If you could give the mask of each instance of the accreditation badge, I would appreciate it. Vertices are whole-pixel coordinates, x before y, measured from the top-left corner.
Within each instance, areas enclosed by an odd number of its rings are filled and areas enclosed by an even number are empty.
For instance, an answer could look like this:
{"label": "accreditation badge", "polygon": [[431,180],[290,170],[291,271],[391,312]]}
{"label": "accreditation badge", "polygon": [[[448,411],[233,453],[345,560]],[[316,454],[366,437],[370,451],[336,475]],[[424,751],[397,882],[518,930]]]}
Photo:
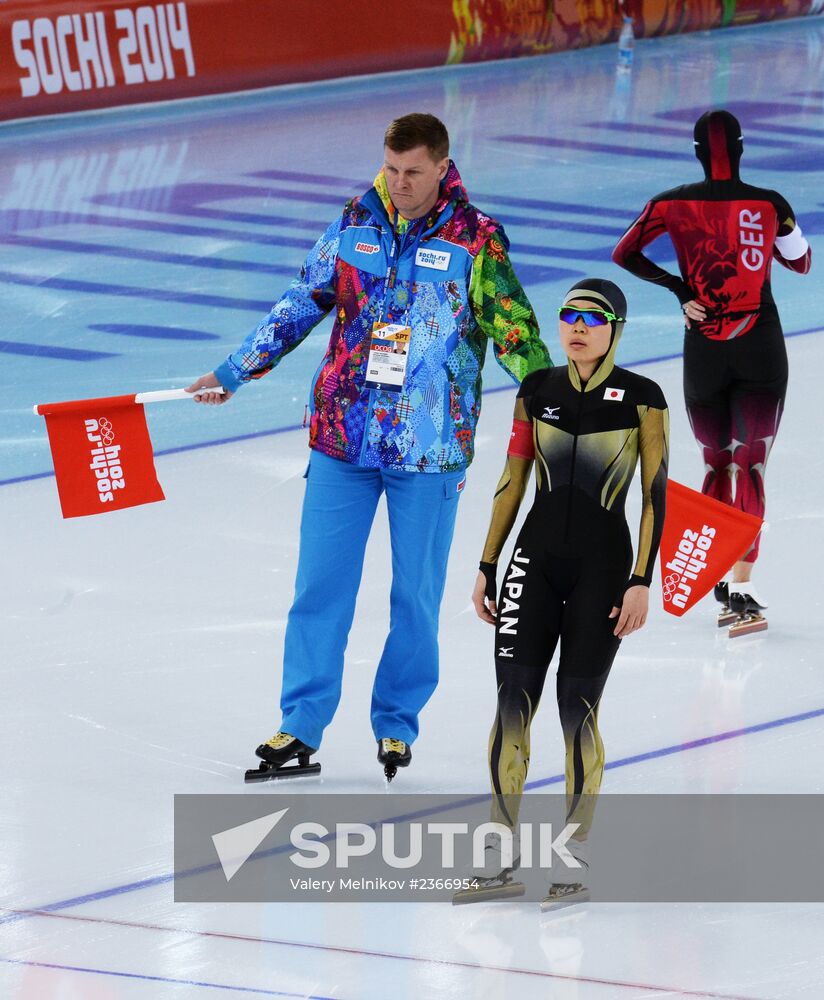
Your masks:
{"label": "accreditation badge", "polygon": [[403,386],[407,367],[409,346],[411,337],[411,328],[398,324],[376,322],[373,327],[365,384],[366,389],[376,389],[393,392],[400,392]]}

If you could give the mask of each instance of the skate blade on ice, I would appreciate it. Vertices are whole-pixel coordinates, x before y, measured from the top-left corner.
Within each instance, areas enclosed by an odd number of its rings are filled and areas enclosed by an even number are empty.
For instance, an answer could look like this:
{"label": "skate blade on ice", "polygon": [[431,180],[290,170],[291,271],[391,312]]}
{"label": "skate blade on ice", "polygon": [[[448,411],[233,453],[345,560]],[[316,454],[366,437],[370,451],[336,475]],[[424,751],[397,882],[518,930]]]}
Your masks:
{"label": "skate blade on ice", "polygon": [[[454,894],[452,900],[452,905],[459,905],[490,901],[497,901],[524,896],[527,887],[522,883],[514,882],[508,878],[503,880],[499,879],[478,880],[478,885],[467,889],[461,890]],[[486,882],[495,884],[483,884]]]}
{"label": "skate blade on ice", "polygon": [[550,888],[548,895],[541,902],[541,911],[545,912],[557,910],[572,905],[589,901],[591,893],[587,887],[579,884],[566,885],[554,884]]}
{"label": "skate blade on ice", "polygon": [[718,613],[717,620],[717,626],[720,628],[725,627],[735,622],[739,618],[738,614],[732,611],[728,607]]}
{"label": "skate blade on ice", "polygon": [[264,761],[259,764],[258,768],[246,770],[244,780],[247,783],[259,782],[279,779],[314,776],[321,774],[321,766],[320,762],[308,763],[308,757],[306,762],[299,761],[295,764],[277,767]]}
{"label": "skate blade on ice", "polygon": [[767,620],[764,616],[755,614],[746,614],[737,616],[737,621],[730,625],[729,630],[729,636],[732,638],[767,630],[768,626]]}

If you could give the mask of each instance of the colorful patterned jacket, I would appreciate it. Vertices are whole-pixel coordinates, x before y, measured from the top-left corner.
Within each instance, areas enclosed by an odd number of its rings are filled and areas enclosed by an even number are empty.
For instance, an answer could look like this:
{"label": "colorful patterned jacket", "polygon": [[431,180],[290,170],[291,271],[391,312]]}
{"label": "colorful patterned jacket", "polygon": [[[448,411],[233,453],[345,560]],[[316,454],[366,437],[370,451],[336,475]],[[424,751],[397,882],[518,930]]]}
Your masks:
{"label": "colorful patterned jacket", "polygon": [[[241,347],[215,371],[220,383],[230,392],[251,379],[262,377],[299,344],[328,312],[335,309],[335,320],[327,351],[313,381],[310,447],[355,465],[408,471],[441,472],[460,470],[472,461],[474,432],[481,407],[481,374],[488,338],[492,339],[496,360],[517,383],[534,370],[552,365],[532,309],[506,254],[509,243],[501,226],[470,205],[456,167],[451,161],[438,202],[428,217],[404,226],[390,201],[382,171],[368,193],[351,201],[310,252],[298,277]],[[412,327],[403,390],[395,392],[364,388],[373,323],[381,321]]]}

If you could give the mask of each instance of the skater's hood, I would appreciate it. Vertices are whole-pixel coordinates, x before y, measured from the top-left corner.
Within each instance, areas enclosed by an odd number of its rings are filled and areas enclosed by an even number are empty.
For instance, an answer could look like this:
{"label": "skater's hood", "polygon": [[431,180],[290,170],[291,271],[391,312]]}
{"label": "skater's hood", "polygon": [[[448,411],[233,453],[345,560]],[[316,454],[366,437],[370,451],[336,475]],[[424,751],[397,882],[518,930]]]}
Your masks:
{"label": "skater's hood", "polygon": [[[615,366],[615,354],[625,323],[627,312],[627,304],[624,294],[615,283],[606,279],[594,278],[584,278],[577,282],[564,296],[563,306],[572,301],[586,301],[601,309],[605,309],[620,318],[610,323],[612,330],[609,348],[583,389],[587,393],[601,385],[608,377]],[[568,371],[570,380],[575,389],[582,390],[582,385],[577,368],[572,360],[568,358]]]}
{"label": "skater's hood", "polygon": [[703,166],[706,180],[737,180],[739,176],[739,165],[743,149],[743,140],[740,123],[731,113],[725,110],[708,111],[700,117],[694,126],[694,143],[696,156]]}

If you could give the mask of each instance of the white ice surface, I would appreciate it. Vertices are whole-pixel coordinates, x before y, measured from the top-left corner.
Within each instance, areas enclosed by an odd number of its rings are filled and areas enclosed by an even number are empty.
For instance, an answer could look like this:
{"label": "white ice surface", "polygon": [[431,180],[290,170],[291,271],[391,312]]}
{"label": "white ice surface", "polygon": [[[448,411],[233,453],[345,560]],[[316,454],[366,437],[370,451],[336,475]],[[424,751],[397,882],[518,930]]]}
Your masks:
{"label": "white ice surface", "polygon": [[[157,459],[168,501],[103,517],[60,521],[53,480],[6,486],[2,501],[12,524],[1,596],[6,615],[2,747],[5,905],[22,910],[170,873],[172,796],[179,792],[238,792],[254,745],[277,725],[278,660],[291,593],[306,444],[302,431]],[[3,926],[3,954],[23,960],[342,998],[392,996],[573,997],[724,995],[770,998],[820,997],[823,907],[810,905],[597,905],[542,918],[525,903],[455,909],[432,905],[187,905],[174,903],[166,882]],[[820,459],[816,457],[815,388],[822,334],[789,341],[794,388],[770,467],[770,522],[757,577],[771,603],[768,633],[731,641],[715,628],[709,598],[680,621],[662,614],[657,589],[649,626],[623,644],[602,702],[601,727],[611,761],[824,707],[824,677],[820,671],[821,601],[812,546],[820,542]],[[468,597],[509,424],[514,394],[502,392],[486,398],[478,449],[460,511],[442,616],[442,683],[424,713],[413,765],[395,780],[403,791],[474,792],[486,788],[486,738],[495,706],[489,630],[470,611]],[[603,792],[820,792],[824,731],[820,717],[609,770]],[[382,791],[368,720],[369,690],[387,613],[386,523],[382,508],[369,546],[355,627],[351,633],[342,705],[322,747],[323,782],[297,783],[301,790]],[[58,975],[71,996],[174,997],[200,987],[120,979],[86,990],[97,975],[8,966],[0,972],[15,996],[48,996]],[[673,476],[694,483],[700,470],[679,397],[679,364],[670,361],[643,368],[663,386],[673,411]],[[552,699],[546,699],[534,726],[531,779],[562,770],[562,742]]]}

